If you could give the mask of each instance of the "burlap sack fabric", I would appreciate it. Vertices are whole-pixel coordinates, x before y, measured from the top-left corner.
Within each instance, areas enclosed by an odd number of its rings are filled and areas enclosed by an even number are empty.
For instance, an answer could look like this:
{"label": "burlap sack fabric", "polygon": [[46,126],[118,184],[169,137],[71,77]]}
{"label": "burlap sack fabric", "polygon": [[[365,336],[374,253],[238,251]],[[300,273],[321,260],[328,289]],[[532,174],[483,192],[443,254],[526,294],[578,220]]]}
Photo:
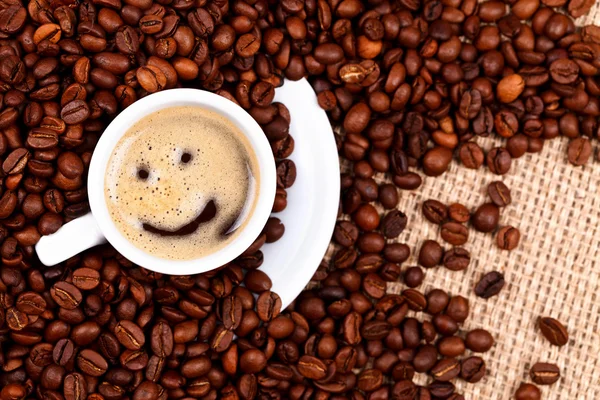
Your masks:
{"label": "burlap sack fabric", "polygon": [[[447,248],[452,247],[441,240],[438,226],[429,222],[422,216],[421,207],[423,201],[432,198],[448,204],[460,201],[472,210],[489,200],[486,191],[487,185],[494,180],[503,180],[512,191],[513,203],[501,211],[500,226],[511,225],[520,229],[522,235],[519,247],[510,253],[497,248],[494,234],[479,233],[471,229],[468,243],[464,247],[471,252],[472,260],[468,269],[460,272],[449,271],[442,267],[427,271],[424,283],[419,289],[426,293],[435,287],[469,298],[471,308],[470,317],[463,326],[463,331],[478,328],[488,329],[497,340],[493,350],[483,355],[488,367],[487,377],[475,385],[457,381],[457,391],[469,399],[509,400],[521,382],[530,382],[529,369],[535,362],[552,362],[560,366],[562,377],[555,385],[541,387],[544,400],[600,400],[600,228],[600,162],[595,159],[583,167],[575,167],[567,163],[566,155],[567,139],[548,141],[541,153],[527,155],[513,162],[510,172],[501,178],[484,168],[476,171],[467,169],[455,161],[444,176],[436,178],[424,178],[424,183],[417,191],[402,191],[398,208],[409,216],[409,225],[397,240],[409,244],[413,254],[404,266],[416,265],[416,256],[423,240],[436,239]],[[570,335],[569,344],[561,348],[552,346],[541,336],[536,324],[538,316],[551,316],[565,323]],[[498,296],[485,300],[474,295],[473,287],[482,275],[494,269],[504,273],[507,284]],[[600,25],[600,2],[597,2],[589,15],[578,20],[578,25],[593,23]],[[487,150],[502,142],[492,139],[479,139],[478,143]],[[388,291],[398,293],[407,288],[400,282],[388,284]],[[418,383],[424,384],[428,381],[424,375],[416,377]],[[333,244],[325,257],[327,262],[335,250]]]}

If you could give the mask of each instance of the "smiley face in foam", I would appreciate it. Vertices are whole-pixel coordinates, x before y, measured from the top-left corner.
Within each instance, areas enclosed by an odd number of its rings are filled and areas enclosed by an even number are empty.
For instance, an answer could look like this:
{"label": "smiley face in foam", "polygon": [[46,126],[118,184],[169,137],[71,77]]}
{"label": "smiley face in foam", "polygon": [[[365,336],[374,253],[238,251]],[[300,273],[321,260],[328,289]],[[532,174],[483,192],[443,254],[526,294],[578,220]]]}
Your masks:
{"label": "smiley face in foam", "polygon": [[114,223],[120,232],[137,247],[151,254],[162,258],[179,260],[192,259],[217,251],[228,243],[241,231],[256,205],[257,196],[255,192],[259,181],[257,159],[247,140],[235,125],[220,115],[202,108],[190,106],[183,106],[164,109],[151,114],[134,124],[117,144],[109,161],[105,181],[105,200]]}

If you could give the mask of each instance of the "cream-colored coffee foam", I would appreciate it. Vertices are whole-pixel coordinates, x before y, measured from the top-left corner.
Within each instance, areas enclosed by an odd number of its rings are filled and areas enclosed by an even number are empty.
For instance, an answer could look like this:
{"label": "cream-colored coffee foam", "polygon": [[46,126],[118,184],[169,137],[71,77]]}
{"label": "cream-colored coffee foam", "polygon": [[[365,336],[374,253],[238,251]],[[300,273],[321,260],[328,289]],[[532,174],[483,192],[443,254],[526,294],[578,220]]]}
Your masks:
{"label": "cream-colored coffee foam", "polygon": [[[109,160],[105,180],[105,198],[109,212],[118,230],[137,247],[157,257],[176,260],[186,260],[198,258],[219,250],[236,237],[243,229],[256,204],[259,177],[256,157],[247,139],[233,123],[217,113],[196,106],[180,106],[161,110],[145,117],[132,126],[120,140]],[[184,236],[164,236],[146,231],[142,224],[149,224],[162,230],[175,231],[195,220],[210,200],[214,200],[217,208],[216,218],[200,225],[195,232]],[[224,236],[220,233],[233,223],[238,215],[237,223],[228,235]],[[140,177],[140,171],[146,171],[148,175],[145,180]],[[192,159],[185,159],[189,153]]]}

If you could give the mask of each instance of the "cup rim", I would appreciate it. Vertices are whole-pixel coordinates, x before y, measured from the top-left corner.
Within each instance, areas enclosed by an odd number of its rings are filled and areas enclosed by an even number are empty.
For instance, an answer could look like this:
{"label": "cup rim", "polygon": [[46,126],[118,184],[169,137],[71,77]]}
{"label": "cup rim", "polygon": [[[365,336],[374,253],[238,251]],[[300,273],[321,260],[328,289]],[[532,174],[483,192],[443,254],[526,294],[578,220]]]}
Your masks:
{"label": "cup rim", "polygon": [[[260,126],[245,110],[233,102],[219,95],[199,89],[180,88],[162,91],[147,96],[135,102],[120,113],[108,126],[98,141],[90,163],[87,186],[90,208],[102,233],[111,245],[126,258],[136,264],[153,271],[171,275],[188,275],[210,271],[226,264],[244,252],[261,233],[270,215],[276,191],[276,168],[270,145]],[[132,125],[144,117],[158,110],[177,106],[199,106],[224,116],[240,129],[249,141],[256,155],[259,173],[259,182],[255,210],[250,216],[246,226],[231,242],[215,252],[192,260],[173,260],[157,257],[138,248],[122,235],[115,225],[108,211],[104,194],[106,168],[115,146]]]}

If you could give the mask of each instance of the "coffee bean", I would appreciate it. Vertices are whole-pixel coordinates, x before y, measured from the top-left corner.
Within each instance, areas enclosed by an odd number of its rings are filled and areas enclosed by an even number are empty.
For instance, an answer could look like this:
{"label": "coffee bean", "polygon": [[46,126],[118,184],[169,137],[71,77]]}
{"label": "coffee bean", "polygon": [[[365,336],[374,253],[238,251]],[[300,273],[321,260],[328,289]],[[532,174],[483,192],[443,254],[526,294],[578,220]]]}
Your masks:
{"label": "coffee bean", "polygon": [[510,226],[506,226],[501,228],[498,232],[497,237],[497,244],[499,248],[506,250],[511,250],[515,249],[518,245],[520,238],[520,234],[519,230]]}
{"label": "coffee bean", "polygon": [[281,309],[281,301],[280,297],[276,294],[269,291],[265,291],[258,296],[257,303],[257,313],[261,321],[267,322],[278,315]]}
{"label": "coffee bean", "polygon": [[108,365],[105,359],[101,355],[94,351],[88,349],[84,349],[78,354],[77,359],[77,364],[79,368],[83,373],[93,377],[98,377],[102,375],[107,371]]}
{"label": "coffee bean", "polygon": [[513,74],[504,77],[500,81],[497,86],[496,94],[499,101],[503,103],[510,103],[517,99],[521,94],[525,87],[525,83],[523,78],[518,74]]}
{"label": "coffee bean", "polygon": [[462,245],[466,243],[468,239],[468,229],[464,225],[454,222],[447,222],[442,225],[441,232],[441,236],[443,240],[453,245],[458,246]]}
{"label": "coffee bean", "polygon": [[499,207],[504,207],[508,205],[512,202],[510,190],[503,182],[499,181],[494,181],[488,185],[487,192],[490,198],[495,205]]}
{"label": "coffee bean", "polygon": [[470,213],[468,209],[463,205],[459,203],[452,203],[448,208],[449,218],[459,223],[466,223],[470,218]]}
{"label": "coffee bean", "polygon": [[519,128],[519,122],[515,114],[507,110],[502,110],[496,114],[494,118],[494,126],[497,133],[502,137],[509,138],[513,136],[518,132]]}
{"label": "coffee bean", "polygon": [[484,159],[484,155],[483,151],[480,146],[473,142],[468,142],[461,145],[459,149],[459,157],[463,165],[467,168],[474,169],[478,169],[483,165]]}
{"label": "coffee bean", "polygon": [[416,189],[420,186],[422,182],[422,178],[417,174],[413,172],[410,172],[404,175],[397,175],[392,178],[395,185],[402,189],[408,190],[412,190]]}
{"label": "coffee bean", "polygon": [[515,400],[541,400],[541,391],[535,385],[526,383],[522,383],[518,388],[515,393]]}
{"label": "coffee bean", "polygon": [[427,152],[424,156],[423,161],[423,166],[425,174],[429,176],[438,176],[442,174],[447,170],[452,159],[452,152],[444,147],[435,147]]}
{"label": "coffee bean", "polygon": [[4,173],[9,174],[18,174],[22,172],[27,164],[30,157],[30,153],[24,148],[18,148],[10,153],[3,162],[2,167]]}
{"label": "coffee bean", "polygon": [[52,148],[58,144],[58,137],[57,133],[49,129],[43,128],[34,128],[29,134],[27,138],[27,145],[36,150],[41,150],[48,149]]}
{"label": "coffee bean", "polygon": [[414,370],[418,372],[428,372],[436,363],[438,359],[438,355],[437,351],[434,346],[429,345],[421,346],[415,355],[413,360]]}
{"label": "coffee bean", "polygon": [[15,4],[0,10],[0,25],[2,32],[6,34],[10,34],[18,32],[21,28],[25,22],[27,17],[27,12],[24,7],[20,7],[22,6]]}
{"label": "coffee bean", "polygon": [[468,316],[469,312],[469,305],[468,300],[461,296],[453,296],[450,300],[446,312],[451,318],[460,323],[465,321]]}
{"label": "coffee bean", "polygon": [[419,254],[418,261],[419,259],[419,264],[426,268],[431,268],[439,265],[442,259],[443,255],[443,250],[439,243],[432,240],[426,240],[422,245]]}
{"label": "coffee bean", "polygon": [[286,189],[292,186],[295,181],[296,177],[296,167],[293,161],[286,159],[287,160],[282,160],[277,163],[277,186],[281,188]]}
{"label": "coffee bean", "polygon": [[57,304],[61,307],[68,310],[72,310],[76,308],[81,302],[83,297],[79,289],[73,285],[64,281],[60,281],[53,285],[50,292],[52,297]]}
{"label": "coffee bean", "polygon": [[592,152],[592,147],[588,139],[582,138],[576,138],[569,142],[567,153],[568,157],[568,161],[572,164],[576,166],[581,166],[586,164]]}
{"label": "coffee bean", "polygon": [[466,269],[469,265],[471,258],[470,253],[466,249],[459,247],[455,247],[444,253],[443,260],[443,266],[453,271],[458,271]]}
{"label": "coffee bean", "polygon": [[568,6],[568,11],[570,15],[574,18],[578,18],[589,13],[594,4],[594,0],[570,0]]}
{"label": "coffee bean", "polygon": [[478,208],[473,215],[471,219],[471,223],[475,229],[481,232],[491,232],[497,227],[499,219],[499,208],[495,204],[489,203],[485,203]]}
{"label": "coffee bean", "polygon": [[415,385],[412,381],[407,379],[403,379],[395,383],[392,389],[392,398],[400,399],[404,400],[405,399],[414,399],[416,395],[417,390]]}
{"label": "coffee bean", "polygon": [[387,213],[381,221],[381,229],[386,238],[395,238],[399,236],[406,227],[408,220],[405,214],[398,210],[394,210]]}
{"label": "coffee bean", "polygon": [[471,383],[475,383],[481,380],[485,376],[486,372],[486,368],[484,360],[477,356],[473,356],[465,359],[461,362],[461,366],[460,373],[461,378],[467,382]]}
{"label": "coffee bean", "polygon": [[423,215],[431,222],[437,224],[441,224],[447,219],[448,215],[448,207],[439,201],[431,199],[423,202],[422,209]]}
{"label": "coffee bean", "polygon": [[74,359],[76,353],[75,346],[72,340],[64,338],[58,341],[55,345],[52,353],[52,357],[54,361],[57,365],[65,366]]}
{"label": "coffee bean", "polygon": [[489,151],[486,157],[486,161],[487,165],[491,172],[500,175],[506,174],[510,170],[511,164],[511,157],[509,152],[504,148],[500,147],[496,147]]}
{"label": "coffee bean", "polygon": [[74,285],[81,290],[92,290],[100,284],[100,274],[95,270],[90,268],[82,267],[84,268],[79,268],[73,272],[72,280]]}
{"label": "coffee bean", "polygon": [[475,287],[475,294],[480,297],[487,299],[498,294],[504,286],[505,282],[503,274],[496,271],[494,271],[486,274],[482,277]]}
{"label": "coffee bean", "polygon": [[461,364],[458,360],[450,358],[446,358],[439,361],[435,365],[430,371],[430,373],[434,379],[438,380],[443,382],[452,380],[460,374],[461,370]]}
{"label": "coffee bean", "polygon": [[18,310],[27,314],[32,315],[40,315],[45,311],[47,304],[43,297],[37,293],[33,292],[24,292],[17,297],[15,305]]}
{"label": "coffee bean", "polygon": [[423,281],[424,277],[424,273],[422,269],[418,267],[410,267],[405,271],[404,276],[404,282],[408,287],[413,288],[420,286]]}
{"label": "coffee bean", "polygon": [[63,393],[66,400],[82,400],[87,398],[87,389],[84,376],[79,373],[75,372],[69,374],[65,376],[64,381]]}
{"label": "coffee bean", "polygon": [[558,320],[548,317],[540,317],[538,320],[538,326],[544,337],[552,344],[556,346],[563,346],[567,344],[569,339],[568,333],[566,329]]}
{"label": "coffee bean", "polygon": [[492,346],[494,342],[493,338],[490,333],[482,329],[477,329],[470,331],[466,336],[465,341],[466,347],[475,352],[485,352],[489,350]]}
{"label": "coffee bean", "polygon": [[455,357],[463,355],[465,351],[465,345],[463,339],[459,337],[452,336],[442,338],[437,344],[439,353],[444,356],[449,357]]}
{"label": "coffee bean", "polygon": [[281,222],[279,218],[272,217],[268,219],[268,220],[263,231],[266,236],[266,243],[273,243],[280,239],[284,234],[285,230],[285,226]]}
{"label": "coffee bean", "polygon": [[451,382],[434,381],[428,385],[428,389],[433,396],[443,398],[448,398],[454,393],[455,387]]}
{"label": "coffee bean", "polygon": [[132,350],[137,350],[141,348],[145,343],[145,337],[143,332],[139,326],[134,323],[130,321],[125,320],[119,322],[114,329],[114,333],[119,342],[126,348]]}
{"label": "coffee bean", "polygon": [[556,383],[560,378],[560,371],[559,367],[555,364],[538,362],[531,367],[530,372],[530,377],[536,384],[541,385],[550,385]]}
{"label": "coffee bean", "polygon": [[65,123],[70,124],[78,124],[83,122],[90,116],[90,110],[86,102],[82,100],[74,100],[64,105],[61,112],[61,117]]}
{"label": "coffee bean", "polygon": [[[370,204],[364,204],[359,207],[353,216],[354,221],[358,227],[365,231],[371,231],[377,228],[380,223],[380,217],[378,211]],[[390,231],[394,233],[401,230],[403,220],[399,214],[391,214],[392,216],[388,222],[390,226]]]}

